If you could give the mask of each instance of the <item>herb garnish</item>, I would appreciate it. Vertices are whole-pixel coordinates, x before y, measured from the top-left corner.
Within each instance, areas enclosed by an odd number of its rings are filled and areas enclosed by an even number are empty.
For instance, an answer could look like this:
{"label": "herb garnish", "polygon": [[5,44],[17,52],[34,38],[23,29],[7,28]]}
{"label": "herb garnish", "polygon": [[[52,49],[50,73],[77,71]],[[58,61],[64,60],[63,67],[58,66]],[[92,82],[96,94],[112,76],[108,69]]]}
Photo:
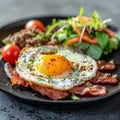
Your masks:
{"label": "herb garnish", "polygon": [[41,81],[45,82],[46,81],[42,78],[39,78],[38,76],[38,80]]}
{"label": "herb garnish", "polygon": [[76,101],[80,100],[80,97],[72,93],[71,98],[72,100]]}

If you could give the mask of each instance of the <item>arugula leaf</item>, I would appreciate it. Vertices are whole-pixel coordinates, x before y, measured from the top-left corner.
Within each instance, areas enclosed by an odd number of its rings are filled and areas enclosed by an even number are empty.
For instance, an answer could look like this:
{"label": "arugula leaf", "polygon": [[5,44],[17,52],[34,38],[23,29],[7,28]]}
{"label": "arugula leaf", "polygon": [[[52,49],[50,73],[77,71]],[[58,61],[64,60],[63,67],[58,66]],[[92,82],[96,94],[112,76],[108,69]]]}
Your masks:
{"label": "arugula leaf", "polygon": [[57,53],[58,51],[55,47],[53,50],[54,53]]}
{"label": "arugula leaf", "polygon": [[80,100],[80,97],[79,97],[74,94],[72,94],[71,97],[71,99],[75,101]]}
{"label": "arugula leaf", "polygon": [[109,41],[109,37],[106,33],[102,33],[96,32],[95,35],[96,33],[96,38],[98,41],[98,42],[102,49],[106,48],[107,44],[108,46]]}

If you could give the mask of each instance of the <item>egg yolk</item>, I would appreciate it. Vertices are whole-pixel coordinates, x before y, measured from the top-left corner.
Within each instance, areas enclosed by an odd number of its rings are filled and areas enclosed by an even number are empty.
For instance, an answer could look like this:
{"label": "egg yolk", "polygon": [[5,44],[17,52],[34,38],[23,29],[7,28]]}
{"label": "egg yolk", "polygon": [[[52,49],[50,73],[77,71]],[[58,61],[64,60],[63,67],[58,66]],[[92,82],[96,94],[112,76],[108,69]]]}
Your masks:
{"label": "egg yolk", "polygon": [[42,73],[48,76],[56,76],[62,74],[62,73],[71,71],[71,65],[69,61],[69,60],[62,56],[58,55],[45,55],[47,56],[43,56],[41,60],[41,62],[36,64],[37,69],[41,72],[39,73]]}

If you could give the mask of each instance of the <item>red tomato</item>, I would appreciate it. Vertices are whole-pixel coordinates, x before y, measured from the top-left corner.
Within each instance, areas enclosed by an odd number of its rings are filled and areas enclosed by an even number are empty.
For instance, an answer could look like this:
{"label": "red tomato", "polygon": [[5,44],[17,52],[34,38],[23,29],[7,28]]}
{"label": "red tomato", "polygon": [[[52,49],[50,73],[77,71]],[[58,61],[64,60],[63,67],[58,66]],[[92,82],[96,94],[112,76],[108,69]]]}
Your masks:
{"label": "red tomato", "polygon": [[37,20],[30,20],[30,22],[29,20],[25,26],[25,29],[29,29],[30,28],[35,27],[40,30],[40,31],[45,32],[45,27],[41,21]]}
{"label": "red tomato", "polygon": [[2,57],[5,62],[8,62],[12,64],[15,64],[15,62],[18,58],[20,51],[20,49],[17,45],[13,44],[9,44],[11,45],[6,45],[2,50]]}

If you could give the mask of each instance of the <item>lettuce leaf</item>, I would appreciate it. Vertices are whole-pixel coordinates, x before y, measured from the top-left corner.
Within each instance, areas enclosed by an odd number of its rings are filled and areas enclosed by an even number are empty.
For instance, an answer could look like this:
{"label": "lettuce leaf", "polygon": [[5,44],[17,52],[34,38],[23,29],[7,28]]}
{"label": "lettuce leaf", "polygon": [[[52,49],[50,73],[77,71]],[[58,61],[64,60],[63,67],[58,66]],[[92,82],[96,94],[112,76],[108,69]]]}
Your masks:
{"label": "lettuce leaf", "polygon": [[98,59],[102,56],[102,50],[100,46],[98,45],[91,44],[84,42],[81,43],[81,48],[85,54],[87,54],[91,56],[95,59],[97,60]]}
{"label": "lettuce leaf", "polygon": [[109,42],[109,36],[105,33],[96,32],[96,39],[97,39],[100,46],[103,50],[105,49]]}

